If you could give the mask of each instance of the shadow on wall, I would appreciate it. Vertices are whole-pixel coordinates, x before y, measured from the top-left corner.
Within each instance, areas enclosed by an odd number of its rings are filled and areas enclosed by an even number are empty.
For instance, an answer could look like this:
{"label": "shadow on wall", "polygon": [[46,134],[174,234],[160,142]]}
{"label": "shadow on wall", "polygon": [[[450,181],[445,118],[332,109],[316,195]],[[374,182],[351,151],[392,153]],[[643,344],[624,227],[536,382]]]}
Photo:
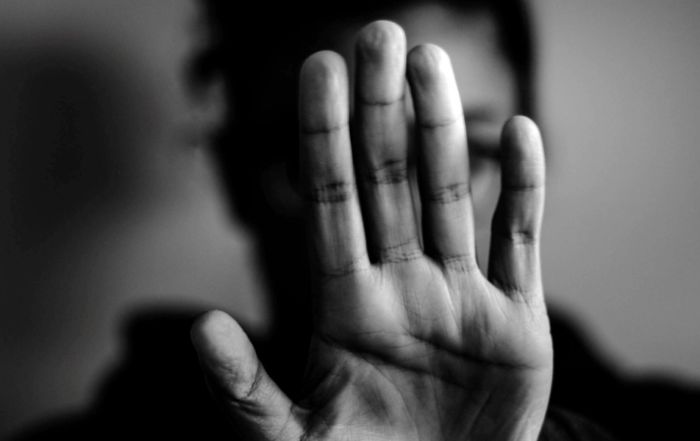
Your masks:
{"label": "shadow on wall", "polygon": [[252,255],[252,240],[225,215],[214,174],[202,139],[209,127],[196,114],[197,104],[183,83],[196,48],[195,12],[187,0],[145,2],[124,7],[122,2],[87,3],[77,0],[53,11],[33,3],[26,8],[0,2],[0,16],[13,26],[0,27],[0,255],[3,287],[0,301],[0,439],[33,421],[84,406],[92,398],[94,383],[103,376],[102,369],[119,355],[114,328],[124,311],[145,304],[170,305],[189,302],[240,311],[244,322],[265,325],[265,309]]}
{"label": "shadow on wall", "polygon": [[0,58],[0,84],[3,100],[0,109],[0,115],[7,128],[2,132],[9,138],[2,144],[7,159],[6,188],[10,195],[9,204],[11,228],[14,244],[25,250],[39,246],[64,225],[81,220],[107,202],[114,203],[133,191],[133,171],[138,169],[138,148],[144,128],[149,118],[149,110],[138,90],[123,79],[124,70],[105,50],[91,49],[82,43],[48,45],[5,51]]}
{"label": "shadow on wall", "polygon": [[[64,323],[67,317],[80,318],[79,309],[91,300],[77,298],[54,278],[74,262],[76,242],[106,217],[117,211],[129,213],[144,192],[138,188],[139,160],[144,155],[137,150],[143,143],[143,133],[149,122],[149,101],[138,91],[136,78],[125,78],[126,73],[116,53],[95,46],[83,38],[63,36],[44,36],[20,43],[9,39],[0,44],[0,158],[0,195],[2,199],[0,226],[2,241],[3,294],[0,300],[0,333],[3,337],[0,349],[0,376],[3,380],[3,403],[13,409],[0,415],[0,430],[17,422],[5,420],[30,412],[37,405],[32,383],[39,384],[49,371],[46,354],[57,353],[61,350],[50,343],[57,339],[70,340],[71,323]],[[53,394],[63,394],[80,380],[67,378]]]}

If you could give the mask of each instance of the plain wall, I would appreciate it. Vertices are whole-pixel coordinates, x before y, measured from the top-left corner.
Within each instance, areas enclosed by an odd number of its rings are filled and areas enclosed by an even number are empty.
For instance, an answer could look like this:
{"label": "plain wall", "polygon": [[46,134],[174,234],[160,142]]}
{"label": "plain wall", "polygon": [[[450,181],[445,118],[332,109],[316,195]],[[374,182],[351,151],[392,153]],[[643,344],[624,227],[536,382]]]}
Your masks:
{"label": "plain wall", "polygon": [[620,363],[635,371],[667,371],[700,381],[700,191],[700,53],[697,45],[700,40],[700,3],[693,0],[665,2],[647,0],[566,2],[546,0],[533,2],[540,31],[541,68],[539,79],[542,119],[551,155],[547,215],[544,228],[544,275],[550,298],[566,305],[585,322],[600,344]]}
{"label": "plain wall", "polygon": [[[205,147],[195,145],[197,117],[183,79],[199,30],[195,3],[184,0],[60,0],[7,0],[0,3],[0,131],[2,174],[3,293],[0,299],[0,436],[28,423],[89,404],[97,382],[121,353],[119,327],[126,314],[147,304],[186,304],[204,308],[217,306],[236,312],[248,326],[263,330],[265,313],[262,281],[256,276],[251,239],[228,218]],[[700,137],[700,54],[695,47],[700,38],[700,3],[693,1],[656,2],[644,0],[568,2],[545,0],[532,2],[539,30],[541,119],[550,153],[549,195],[544,247],[544,275],[551,301],[574,313],[613,359],[634,372],[660,371],[700,380],[700,264],[700,237],[696,230],[700,209],[700,150],[695,143]]]}
{"label": "plain wall", "polygon": [[249,328],[264,330],[265,311],[261,285],[252,256],[252,242],[228,216],[205,146],[199,144],[199,110],[184,77],[201,37],[201,20],[193,2],[182,0],[72,0],[50,1],[0,0],[0,123],[2,214],[2,294],[0,298],[0,438],[19,427],[90,405],[104,376],[124,357],[124,321],[135,312],[155,305],[206,310],[215,307],[233,311]]}

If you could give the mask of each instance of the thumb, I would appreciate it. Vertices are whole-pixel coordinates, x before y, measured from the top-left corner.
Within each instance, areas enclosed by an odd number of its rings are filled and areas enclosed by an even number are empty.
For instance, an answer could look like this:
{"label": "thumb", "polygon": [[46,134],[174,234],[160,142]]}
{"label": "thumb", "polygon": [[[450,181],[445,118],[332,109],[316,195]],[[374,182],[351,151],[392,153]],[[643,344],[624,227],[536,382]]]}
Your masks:
{"label": "thumb", "polygon": [[303,432],[298,416],[293,413],[294,407],[291,401],[266,373],[245,333],[234,319],[220,311],[210,311],[199,318],[192,327],[191,336],[210,389],[225,413],[238,428],[246,432],[250,439],[258,441],[277,440],[302,440]]}

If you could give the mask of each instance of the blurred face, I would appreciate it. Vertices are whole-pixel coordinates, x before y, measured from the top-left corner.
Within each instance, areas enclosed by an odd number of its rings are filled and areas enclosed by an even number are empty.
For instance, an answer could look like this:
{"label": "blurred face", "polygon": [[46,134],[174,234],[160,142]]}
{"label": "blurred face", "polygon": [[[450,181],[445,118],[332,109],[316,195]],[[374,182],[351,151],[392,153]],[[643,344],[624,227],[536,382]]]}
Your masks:
{"label": "blurred face", "polygon": [[[517,92],[515,76],[500,50],[495,22],[488,12],[463,12],[431,4],[422,4],[399,10],[388,18],[400,24],[405,30],[409,49],[420,43],[434,43],[446,50],[451,59],[456,76],[466,119],[470,154],[471,182],[477,232],[477,242],[481,256],[487,250],[491,216],[500,190],[499,157],[498,159],[500,131],[506,120],[517,112]],[[350,36],[354,34],[355,28],[344,33],[343,44],[346,55],[352,54]]]}

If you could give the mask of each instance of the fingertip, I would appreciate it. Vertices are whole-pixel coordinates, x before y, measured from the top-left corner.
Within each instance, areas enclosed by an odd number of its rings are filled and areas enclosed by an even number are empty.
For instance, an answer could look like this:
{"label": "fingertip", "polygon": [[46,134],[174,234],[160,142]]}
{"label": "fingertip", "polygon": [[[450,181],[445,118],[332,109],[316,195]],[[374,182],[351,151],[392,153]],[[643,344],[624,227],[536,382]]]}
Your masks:
{"label": "fingertip", "polygon": [[348,116],[347,96],[348,92],[348,84],[345,60],[338,54],[331,51],[321,51],[313,54],[307,58],[301,68],[299,90],[300,120],[301,130],[307,132],[324,131],[346,123]]}
{"label": "fingertip", "polygon": [[290,412],[292,403],[267,375],[258,358],[252,345],[240,325],[229,315],[221,311],[214,310],[201,315],[191,326],[191,337],[198,354],[208,387],[223,409],[237,425],[256,434],[253,439],[272,439],[272,435],[293,431],[293,439],[300,439],[299,428]]}
{"label": "fingertip", "polygon": [[300,79],[303,83],[310,83],[311,86],[321,86],[325,89],[329,87],[338,87],[345,82],[346,74],[346,66],[345,61],[341,55],[335,52],[328,50],[322,50],[314,53],[307,58],[302,65],[300,72]]}
{"label": "fingertip", "polygon": [[395,23],[384,20],[372,22],[363,28],[358,34],[356,45],[356,96],[363,104],[390,104],[403,99],[405,88],[406,39],[403,29]]}
{"label": "fingertip", "polygon": [[536,123],[527,117],[519,115],[510,118],[504,126],[502,134],[502,165],[503,171],[502,178],[504,183],[513,186],[543,186],[545,179],[545,162],[544,151],[540,132]]}
{"label": "fingertip", "polygon": [[244,332],[238,323],[229,315],[222,311],[216,310],[212,310],[201,315],[192,325],[190,333],[192,342],[201,359],[205,362],[217,362],[233,356],[248,342]]}
{"label": "fingertip", "polygon": [[530,118],[524,115],[513,115],[508,119],[506,123],[506,127],[510,126],[519,127],[523,127],[527,129],[532,129],[537,130],[537,124]]}
{"label": "fingertip", "polygon": [[218,310],[211,310],[200,315],[193,323],[191,329],[191,339],[196,344],[202,344],[207,341],[213,336],[229,333],[231,326],[236,323],[229,315],[222,311]]}
{"label": "fingertip", "polygon": [[441,74],[451,69],[451,62],[449,56],[445,50],[434,44],[429,43],[416,46],[409,52],[407,60],[409,75],[421,84],[432,82]]}
{"label": "fingertip", "polygon": [[526,116],[520,115],[515,115],[508,119],[503,128],[502,138],[506,148],[516,154],[533,154],[540,155],[542,152],[542,141],[540,132],[538,126],[533,120]]}
{"label": "fingertip", "polygon": [[413,48],[408,54],[407,67],[408,78],[413,99],[417,120],[420,125],[429,127],[453,125],[463,119],[463,113],[462,104],[456,80],[448,54],[439,46],[432,44],[423,44]]}
{"label": "fingertip", "polygon": [[385,20],[379,20],[371,23],[362,28],[358,34],[356,46],[360,57],[367,60],[375,60],[379,59],[387,54],[394,54],[402,58],[405,56],[405,49],[406,39],[404,31],[399,25],[391,21]]}

